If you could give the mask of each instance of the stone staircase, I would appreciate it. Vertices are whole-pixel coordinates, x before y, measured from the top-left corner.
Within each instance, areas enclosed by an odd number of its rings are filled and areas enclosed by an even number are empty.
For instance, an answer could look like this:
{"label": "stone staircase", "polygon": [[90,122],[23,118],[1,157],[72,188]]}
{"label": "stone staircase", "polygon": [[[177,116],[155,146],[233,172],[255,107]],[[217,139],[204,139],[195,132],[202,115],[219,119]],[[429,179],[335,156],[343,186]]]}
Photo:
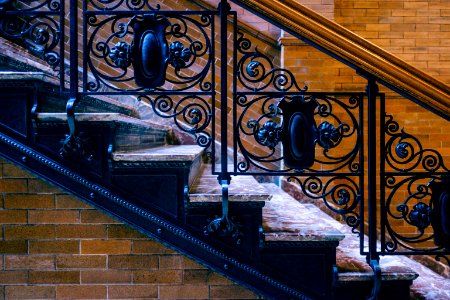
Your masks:
{"label": "stone staircase", "polygon": [[[40,174],[129,224],[171,245],[170,237],[165,237],[168,226],[146,227],[145,222],[153,216],[183,229],[189,240],[208,248],[210,253],[220,249],[220,257],[233,263],[223,264],[215,257],[202,256],[202,252],[190,249],[188,244],[171,244],[177,249],[192,256],[269,298],[285,299],[289,298],[346,299],[363,299],[370,294],[372,286],[372,272],[359,253],[359,239],[347,228],[325,214],[311,204],[302,204],[273,184],[260,184],[251,176],[232,177],[230,188],[230,215],[235,218],[241,233],[239,242],[230,238],[204,234],[204,226],[221,214],[221,188],[209,165],[203,162],[203,149],[195,145],[176,145],[171,128],[136,118],[139,114],[131,107],[107,98],[82,98],[75,116],[77,128],[87,147],[84,155],[75,154],[60,158],[61,141],[68,132],[67,117],[64,111],[65,102],[57,96],[58,87],[54,78],[43,72],[24,72],[11,70],[0,72],[1,95],[0,110],[1,133],[39,154],[54,160],[56,164],[72,172],[61,177],[83,177],[94,185],[104,187],[118,203],[107,203],[104,190],[98,189],[98,194],[86,190],[86,194],[76,192],[77,186],[64,179],[59,180],[44,170],[40,171],[38,163],[29,163],[29,158],[6,151],[2,153],[14,161],[21,159],[24,166]],[[410,299],[410,284],[418,275],[408,267],[411,263],[402,259],[401,264],[389,263],[382,270],[381,299]],[[413,288],[414,294],[427,298],[427,287]],[[250,274],[241,274],[235,266],[251,266]],[[120,199],[126,199],[128,211],[122,209]]]}

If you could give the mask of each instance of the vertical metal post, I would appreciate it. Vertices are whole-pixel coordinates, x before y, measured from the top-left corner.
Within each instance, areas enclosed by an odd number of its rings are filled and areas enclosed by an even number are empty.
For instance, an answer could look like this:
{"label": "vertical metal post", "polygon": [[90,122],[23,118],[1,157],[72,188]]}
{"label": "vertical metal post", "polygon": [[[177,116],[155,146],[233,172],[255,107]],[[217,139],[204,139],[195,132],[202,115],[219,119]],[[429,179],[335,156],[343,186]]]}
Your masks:
{"label": "vertical metal post", "polygon": [[221,0],[219,7],[220,11],[220,41],[221,47],[220,52],[221,66],[220,70],[221,80],[220,84],[221,98],[221,176],[221,180],[226,180],[228,176],[227,161],[227,147],[228,141],[227,136],[228,132],[227,115],[228,91],[228,80],[227,76],[228,58],[227,52],[228,32],[227,27],[229,6],[226,0]]}
{"label": "vertical metal post", "polygon": [[66,106],[67,118],[71,137],[75,136],[75,128],[74,111],[74,107],[77,101],[78,87],[78,9],[77,11],[78,1],[76,0],[70,0],[70,8],[69,12],[70,16],[70,45],[69,49],[70,53],[70,83],[69,100]]}
{"label": "vertical metal post", "polygon": [[75,106],[77,102],[78,90],[78,13],[77,8],[78,4],[77,0],[70,0],[69,13],[69,23],[70,29],[69,40],[70,62],[70,75],[69,98],[66,104],[67,121],[69,128],[69,134],[63,143],[63,145],[59,152],[60,155],[65,158],[68,154],[68,152],[72,152],[78,148],[76,139],[75,116]]}
{"label": "vertical metal post", "polygon": [[66,26],[65,9],[65,5],[63,4],[60,8],[59,22],[61,30],[60,35],[60,50],[59,54],[60,56],[59,67],[60,73],[59,71],[60,81],[60,94],[63,95],[63,94],[66,90],[65,89],[65,30]]}
{"label": "vertical metal post", "polygon": [[222,218],[228,222],[228,186],[230,182],[230,177],[228,173],[228,161],[227,157],[228,151],[227,152],[228,140],[227,136],[228,134],[228,120],[227,116],[228,108],[228,79],[227,75],[228,59],[227,51],[228,33],[227,27],[228,23],[228,13],[230,9],[227,0],[221,0],[219,8],[220,8],[220,35],[221,47],[220,52],[221,66],[220,70],[221,78],[220,88],[221,94],[221,168],[221,174],[219,178],[222,188],[222,208],[223,214]]}
{"label": "vertical metal post", "polygon": [[377,120],[376,102],[378,94],[378,86],[374,78],[369,78],[366,90],[368,95],[368,219],[369,253],[367,259],[374,272],[374,284],[370,298],[371,299],[376,299],[381,285],[381,271],[379,265],[379,257],[377,251],[377,169],[377,141],[376,118]]}
{"label": "vertical metal post", "polygon": [[221,0],[219,5],[220,19],[220,58],[221,62],[220,73],[220,97],[221,103],[220,107],[221,111],[221,119],[220,123],[221,129],[221,170],[218,179],[222,189],[222,214],[221,218],[216,219],[210,222],[204,229],[205,235],[214,234],[224,237],[232,237],[238,245],[240,242],[240,233],[237,226],[232,221],[229,217],[229,197],[228,188],[231,178],[229,173],[227,164],[228,126],[228,120],[227,116],[228,110],[228,80],[227,76],[228,58],[227,52],[228,33],[227,27],[228,23],[228,18],[230,7],[227,0]]}

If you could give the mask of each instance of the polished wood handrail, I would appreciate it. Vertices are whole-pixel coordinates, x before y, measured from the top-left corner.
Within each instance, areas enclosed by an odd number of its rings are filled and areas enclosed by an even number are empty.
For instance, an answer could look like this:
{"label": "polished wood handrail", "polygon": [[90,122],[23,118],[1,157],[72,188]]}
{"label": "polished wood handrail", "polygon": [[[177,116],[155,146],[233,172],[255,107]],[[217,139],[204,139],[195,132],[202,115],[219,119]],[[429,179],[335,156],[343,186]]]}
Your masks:
{"label": "polished wood handrail", "polygon": [[446,117],[450,117],[450,87],[442,82],[425,73],[356,34],[316,13],[310,9],[300,4],[295,0],[231,0],[234,2],[254,12],[272,22],[277,24],[286,31],[309,42],[326,51],[357,70],[373,75],[383,84],[393,88],[412,99]]}

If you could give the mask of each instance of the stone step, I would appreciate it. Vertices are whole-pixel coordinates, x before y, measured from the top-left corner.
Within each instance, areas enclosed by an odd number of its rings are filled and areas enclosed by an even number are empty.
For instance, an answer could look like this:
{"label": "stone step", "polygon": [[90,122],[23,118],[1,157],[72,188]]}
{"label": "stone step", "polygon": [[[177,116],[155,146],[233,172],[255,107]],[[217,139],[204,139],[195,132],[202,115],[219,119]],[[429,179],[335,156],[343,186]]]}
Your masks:
{"label": "stone step", "polygon": [[[437,274],[414,260],[404,256],[381,256],[380,261],[382,282],[381,299],[410,299],[411,296],[415,299],[445,299],[450,298],[450,291],[445,288],[448,284],[448,279]],[[336,262],[337,272],[334,285],[335,287],[336,299],[362,299],[370,294],[373,282],[373,274],[372,270],[366,261],[366,257],[360,254],[360,244],[359,237],[351,231],[350,227],[337,221],[314,204],[308,203],[301,203],[315,214],[317,218],[320,222],[329,224],[344,234],[345,238],[340,243],[336,250]]]}
{"label": "stone step", "polygon": [[289,195],[274,184],[268,184],[266,183],[261,185],[272,194],[271,201],[267,202],[263,209],[263,225],[265,242],[293,242],[316,241],[333,241],[338,242],[344,239],[345,235],[333,226],[325,222],[321,222],[316,212],[303,205]]}
{"label": "stone step", "polygon": [[[93,126],[109,126],[115,130],[114,139],[114,150],[119,151],[145,149],[165,145],[171,133],[170,128],[162,125],[152,123],[117,113],[75,113],[75,120],[79,125],[88,127]],[[55,124],[67,122],[67,113],[38,113],[36,117],[36,126],[39,128],[51,127]]]}
{"label": "stone step", "polygon": [[[231,181],[229,187],[229,202],[252,202],[257,201],[262,202],[271,200],[272,195],[268,192],[251,176],[231,176]],[[212,169],[211,165],[205,165],[201,172],[189,191],[189,195],[190,203],[213,202],[222,202],[222,188],[218,181],[217,176],[212,174]]]}
{"label": "stone step", "polygon": [[202,169],[202,156],[205,148],[195,145],[166,145],[158,147],[145,149],[125,151],[116,151],[112,153],[113,166],[124,165],[140,167],[141,166],[151,166],[154,168],[161,168],[180,167],[180,163],[185,167],[189,168],[189,186],[192,186],[192,184],[199,175],[199,174]]}
{"label": "stone step", "polygon": [[[24,71],[0,71],[0,80],[2,88],[13,88],[22,86],[25,83],[31,83],[35,82],[36,87],[38,87],[38,105],[37,112],[65,112],[67,99],[61,96],[59,90],[59,79],[55,76],[49,73],[44,72]],[[82,96],[76,106],[76,112],[84,113],[91,112],[110,112],[137,117],[139,114],[136,109],[113,98],[101,95],[96,95],[95,97],[89,96]]]}

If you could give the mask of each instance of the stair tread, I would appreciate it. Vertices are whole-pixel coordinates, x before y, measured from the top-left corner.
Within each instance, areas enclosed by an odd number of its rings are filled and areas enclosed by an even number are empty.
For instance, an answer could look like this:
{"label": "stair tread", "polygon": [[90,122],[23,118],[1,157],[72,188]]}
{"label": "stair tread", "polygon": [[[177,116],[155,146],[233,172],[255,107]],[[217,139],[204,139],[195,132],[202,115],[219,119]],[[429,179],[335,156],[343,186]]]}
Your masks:
{"label": "stair tread", "polygon": [[[350,227],[337,221],[321,210],[315,204],[302,204],[316,213],[317,218],[322,222],[329,224],[345,234],[345,238],[340,242],[336,250],[336,259],[338,271],[336,284],[341,286],[351,282],[360,281],[369,281],[373,280],[373,273],[364,256],[360,254],[359,238],[352,232]],[[382,280],[414,280],[411,289],[412,293],[421,297],[425,295],[435,295],[437,299],[445,299],[449,296],[446,287],[449,279],[437,274],[425,266],[407,257],[401,256],[382,256],[380,259],[381,272]]]}
{"label": "stair tread", "polygon": [[273,194],[271,201],[267,203],[263,209],[263,225],[265,240],[266,242],[297,241],[341,241],[345,236],[338,229],[325,222],[317,222],[317,218],[316,213],[300,203],[274,184],[262,184],[266,190]]}
{"label": "stair tread", "polygon": [[[0,80],[3,81],[11,80],[12,81],[26,80],[35,81],[39,81],[47,83],[58,87],[60,83],[59,78],[51,74],[44,72],[22,71],[0,71]],[[85,97],[81,100],[80,104],[86,104],[95,101],[91,99],[95,99],[105,103],[110,106],[118,108],[123,113],[133,116],[138,116],[138,112],[132,107],[128,105],[116,100],[103,95],[95,95],[95,97]],[[91,110],[99,109],[95,105],[91,104],[92,106]],[[54,109],[53,107],[48,109]]]}
{"label": "stair tread", "polygon": [[119,151],[113,152],[112,157],[113,161],[134,161],[138,162],[153,161],[157,161],[161,162],[168,161],[193,161],[197,159],[203,154],[204,148],[196,145],[166,145],[163,146],[145,149],[132,150],[128,151]]}
{"label": "stair tread", "polygon": [[[104,112],[96,112],[92,113],[75,113],[75,120],[79,122],[103,122],[124,123],[138,126],[147,127],[156,130],[166,131],[170,129],[170,127],[158,124],[153,123],[118,113]],[[37,113],[37,120],[43,122],[67,122],[67,114],[63,112],[51,113],[43,112],[45,113]]]}
{"label": "stair tread", "polygon": [[59,80],[57,77],[47,73],[43,72],[35,72],[13,71],[0,71],[0,80],[36,80],[41,81],[55,85],[59,85]]}
{"label": "stair tread", "polygon": [[[271,194],[266,191],[264,187],[259,184],[252,176],[233,176],[229,186],[229,202],[242,202],[265,201],[270,200]],[[217,175],[212,175],[211,170],[211,166],[207,166],[203,168],[202,173],[197,178],[190,189],[189,194],[190,202],[222,202],[222,188],[217,179]]]}

